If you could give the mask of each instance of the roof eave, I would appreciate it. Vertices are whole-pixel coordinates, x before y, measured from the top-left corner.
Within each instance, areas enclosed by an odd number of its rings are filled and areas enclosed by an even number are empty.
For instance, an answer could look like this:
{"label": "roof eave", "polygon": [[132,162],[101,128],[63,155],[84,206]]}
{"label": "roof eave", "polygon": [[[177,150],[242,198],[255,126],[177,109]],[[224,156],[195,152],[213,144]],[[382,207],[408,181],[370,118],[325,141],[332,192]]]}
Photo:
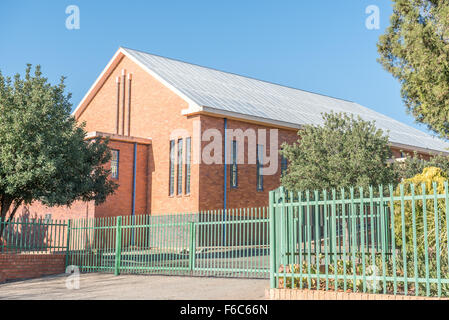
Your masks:
{"label": "roof eave", "polygon": [[[182,115],[189,116],[199,114],[218,116],[222,117],[233,118],[237,120],[254,122],[273,127],[290,129],[291,130],[298,130],[303,129],[304,125],[293,123],[281,121],[274,120],[255,116],[247,115],[230,111],[227,111],[205,106],[201,106],[200,108],[196,109],[187,109],[182,111]],[[449,150],[445,151],[437,150],[399,143],[390,140],[390,146],[398,148],[403,148],[406,150],[415,150],[422,153],[431,154],[441,154],[449,157]]]}
{"label": "roof eave", "polygon": [[430,155],[443,154],[441,155],[449,156],[449,151],[436,150],[428,148],[419,147],[411,145],[404,144],[395,142],[390,142],[390,144],[392,147],[403,148],[409,150],[415,150],[422,153],[426,153]]}
{"label": "roof eave", "polygon": [[186,116],[190,116],[198,114],[210,115],[212,116],[225,117],[230,119],[234,119],[238,121],[244,121],[258,124],[265,125],[270,127],[283,128],[290,130],[298,130],[303,128],[303,125],[287,122],[269,119],[261,117],[239,113],[231,111],[222,110],[210,107],[205,106],[201,106],[197,109],[187,109],[182,111],[182,114]]}
{"label": "roof eave", "polygon": [[109,138],[109,140],[114,141],[133,143],[148,145],[152,144],[152,140],[151,138],[147,138],[130,136],[121,135],[117,134],[102,132],[96,131],[91,132],[87,133],[85,138],[86,140],[90,140],[98,138]]}

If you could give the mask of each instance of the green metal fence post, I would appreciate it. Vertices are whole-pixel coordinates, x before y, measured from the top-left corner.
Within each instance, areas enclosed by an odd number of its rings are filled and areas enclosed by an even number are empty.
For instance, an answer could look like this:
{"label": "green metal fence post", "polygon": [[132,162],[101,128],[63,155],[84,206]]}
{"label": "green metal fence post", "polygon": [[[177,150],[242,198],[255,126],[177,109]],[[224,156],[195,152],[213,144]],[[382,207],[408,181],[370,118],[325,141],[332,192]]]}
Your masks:
{"label": "green metal fence post", "polygon": [[67,269],[69,260],[70,246],[70,236],[71,220],[68,220],[67,227],[67,237],[66,254],[66,261],[65,266]]}
{"label": "green metal fence post", "polygon": [[115,264],[114,275],[117,276],[120,274],[121,254],[121,243],[122,227],[121,229],[122,223],[122,217],[118,217],[117,219],[116,228],[116,239],[115,258]]}
{"label": "green metal fence post", "polygon": [[196,241],[196,229],[195,224],[194,222],[190,222],[190,232],[189,255],[189,269],[190,271],[194,271],[195,267],[195,261]]}
{"label": "green metal fence post", "polygon": [[275,193],[277,191],[270,191],[269,196],[269,223],[270,231],[269,235],[270,239],[270,276],[270,288],[276,288],[277,286],[275,274],[276,270],[276,243],[275,220],[275,209],[274,205]]}

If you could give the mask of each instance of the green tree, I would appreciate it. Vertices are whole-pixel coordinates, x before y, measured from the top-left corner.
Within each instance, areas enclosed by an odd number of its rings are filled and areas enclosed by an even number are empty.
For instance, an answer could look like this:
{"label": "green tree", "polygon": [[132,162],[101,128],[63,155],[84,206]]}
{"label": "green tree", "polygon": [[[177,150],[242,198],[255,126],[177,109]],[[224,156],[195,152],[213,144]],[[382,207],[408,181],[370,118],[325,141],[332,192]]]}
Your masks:
{"label": "green tree", "polygon": [[281,179],[281,184],[290,190],[299,191],[321,189],[331,190],[333,188],[359,186],[367,189],[370,185],[389,184],[395,179],[392,168],[387,162],[391,155],[387,136],[381,130],[376,128],[374,122],[363,121],[360,117],[355,118],[353,115],[329,113],[331,114],[323,114],[324,124],[320,126],[308,125],[298,132],[300,139],[292,145],[283,144],[281,153],[289,160],[288,169]]}
{"label": "green tree", "polygon": [[380,56],[379,61],[387,71],[400,81],[402,87],[401,93],[408,112],[412,114],[417,122],[425,124],[432,130],[444,138],[449,138],[449,0],[393,0],[393,13],[390,19],[391,24],[387,29],[385,34],[380,37],[378,45]]}
{"label": "green tree", "polygon": [[71,94],[64,94],[65,86],[63,77],[58,85],[53,86],[43,77],[39,65],[35,69],[34,75],[31,74],[31,65],[27,66],[24,79],[18,73],[13,80],[0,74],[0,216],[2,220],[12,219],[20,205],[39,201],[49,206],[71,205],[75,200],[94,201],[98,204],[104,202],[107,196],[113,193],[117,185],[108,178],[109,171],[103,167],[111,158],[110,150],[105,140],[85,141],[86,133],[83,126],[78,126],[70,113],[72,106],[70,102]]}

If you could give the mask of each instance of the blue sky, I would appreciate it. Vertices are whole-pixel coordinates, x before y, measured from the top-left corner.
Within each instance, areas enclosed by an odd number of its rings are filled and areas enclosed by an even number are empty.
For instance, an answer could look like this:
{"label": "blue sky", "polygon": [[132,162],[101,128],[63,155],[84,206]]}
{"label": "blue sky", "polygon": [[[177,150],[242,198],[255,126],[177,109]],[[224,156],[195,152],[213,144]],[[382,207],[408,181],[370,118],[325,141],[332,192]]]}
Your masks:
{"label": "blue sky", "polygon": [[[66,0],[0,0],[0,70],[5,74],[23,73],[26,63],[41,64],[44,74],[55,84],[62,74],[68,77],[66,83],[69,91],[73,93],[72,101],[74,109],[120,45],[285,85],[354,101],[425,131],[425,126],[415,124],[413,118],[406,114],[400,95],[400,85],[377,62],[376,42],[387,26],[392,9],[390,0],[318,0],[314,1],[294,0],[275,1],[253,0],[238,1],[192,0],[138,1]],[[365,27],[366,7],[373,4],[380,8],[380,30],[369,30]],[[65,12],[67,5],[78,5],[80,12],[80,30],[68,30],[64,24],[68,16]]]}

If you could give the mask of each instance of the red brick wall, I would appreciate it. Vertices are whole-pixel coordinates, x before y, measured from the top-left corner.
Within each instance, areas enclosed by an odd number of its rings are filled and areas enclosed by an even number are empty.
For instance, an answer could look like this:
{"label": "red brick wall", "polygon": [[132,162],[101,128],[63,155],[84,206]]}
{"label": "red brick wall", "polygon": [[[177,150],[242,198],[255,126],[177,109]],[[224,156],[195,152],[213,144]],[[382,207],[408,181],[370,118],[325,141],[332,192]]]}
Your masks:
{"label": "red brick wall", "polygon": [[[109,197],[105,203],[96,207],[95,212],[95,217],[118,216],[124,216],[131,215],[132,211],[133,168],[134,160],[134,144],[128,142],[110,141],[109,145],[111,149],[119,150],[119,178],[114,181],[120,185],[115,193]],[[136,196],[135,211],[137,215],[148,213],[150,202],[147,191],[149,187],[150,180],[148,166],[149,149],[151,145],[137,144],[136,188]],[[110,163],[105,167],[110,168]]]}
{"label": "red brick wall", "polygon": [[[256,164],[248,164],[248,140],[245,138],[245,164],[238,164],[238,188],[231,188],[230,179],[230,172],[231,166],[228,164],[227,173],[227,208],[240,208],[268,206],[268,192],[280,186],[280,179],[281,157],[277,148],[278,160],[278,169],[275,175],[265,175],[263,178],[263,191],[257,191],[257,168]],[[200,164],[200,210],[211,210],[223,208],[224,166],[216,164],[210,165]],[[266,129],[266,146],[264,152],[268,157],[270,154],[270,131],[270,127],[229,119],[227,122],[227,129],[241,129],[245,131],[248,129],[254,129],[256,133],[260,129]],[[214,128],[218,130],[224,135],[224,119],[207,116],[201,116],[201,127],[203,133],[206,129]],[[290,144],[298,140],[297,131],[289,130],[279,129],[278,134],[278,149],[285,142]],[[210,142],[206,142],[201,143],[203,148]],[[224,140],[222,144],[224,147]]]}
{"label": "red brick wall", "polygon": [[[411,155],[412,156],[414,155],[414,151],[409,149],[400,148],[394,147],[391,148],[393,156],[397,159],[402,157],[401,154],[401,150],[403,153],[403,155],[407,156],[407,154]],[[427,154],[419,153],[418,154],[422,159],[429,160],[430,158],[431,157]]]}
{"label": "red brick wall", "polygon": [[45,218],[45,214],[51,214],[52,220],[63,220],[83,218],[93,218],[95,213],[95,205],[93,201],[88,203],[77,201],[69,207],[66,206],[52,207],[51,208],[44,205],[39,202],[35,202],[31,205],[23,206],[18,211],[14,217],[20,218],[24,217],[35,218]]}
{"label": "red brick wall", "polygon": [[364,293],[360,293],[337,291],[310,290],[304,289],[274,289],[270,288],[265,290],[265,298],[271,300],[449,300],[446,298],[441,298],[417,296],[411,296],[380,294]]}
{"label": "red brick wall", "polygon": [[[86,121],[86,131],[97,131],[115,133],[116,123],[116,92],[117,88],[115,80],[117,76],[121,76],[122,69],[126,69],[127,73],[133,73],[131,98],[132,102],[131,123],[131,136],[146,138],[152,138],[152,144],[149,151],[148,163],[149,167],[147,175],[153,188],[149,189],[147,197],[151,200],[146,211],[155,214],[159,214],[171,212],[194,212],[198,210],[198,166],[192,165],[191,172],[191,194],[169,197],[168,183],[169,179],[169,147],[170,133],[176,129],[185,129],[186,133],[182,137],[193,136],[193,121],[199,117],[187,117],[182,115],[181,111],[188,108],[188,104],[164,85],[150,75],[125,56],[106,80],[98,93],[89,104],[85,111],[76,115],[79,122]],[[183,180],[183,190],[185,190],[185,184]],[[175,178],[175,186],[177,182]]]}
{"label": "red brick wall", "polygon": [[27,279],[36,278],[48,275],[60,274],[65,272],[65,261],[66,257],[65,254],[8,254],[0,253],[0,283],[8,280]]}
{"label": "red brick wall", "polygon": [[[227,208],[245,208],[252,207],[267,206],[269,201],[268,196],[270,190],[276,189],[280,185],[281,165],[281,157],[279,154],[279,150],[284,142],[290,144],[296,142],[299,138],[296,130],[279,129],[278,134],[278,172],[274,175],[267,175],[263,177],[263,191],[257,191],[257,166],[254,164],[248,164],[248,142],[245,138],[245,164],[238,164],[238,188],[231,188],[230,179],[230,174],[231,166],[228,164],[227,177]],[[223,208],[224,166],[215,164],[212,165],[200,164],[200,181],[199,185],[200,189],[200,210],[214,210]],[[270,156],[270,135],[269,130],[273,128],[261,125],[230,119],[227,120],[227,129],[241,129],[244,131],[251,129],[257,130],[262,129],[266,129],[266,150],[263,152]],[[212,128],[217,129],[224,137],[224,119],[210,116],[201,115],[201,126],[202,132]],[[396,158],[400,157],[400,151],[396,148],[392,148],[393,154]],[[207,141],[202,143],[202,149],[211,142]],[[429,159],[428,155],[419,154],[425,159]],[[404,153],[413,153],[412,151],[403,149]],[[224,140],[222,146],[224,152]]]}

